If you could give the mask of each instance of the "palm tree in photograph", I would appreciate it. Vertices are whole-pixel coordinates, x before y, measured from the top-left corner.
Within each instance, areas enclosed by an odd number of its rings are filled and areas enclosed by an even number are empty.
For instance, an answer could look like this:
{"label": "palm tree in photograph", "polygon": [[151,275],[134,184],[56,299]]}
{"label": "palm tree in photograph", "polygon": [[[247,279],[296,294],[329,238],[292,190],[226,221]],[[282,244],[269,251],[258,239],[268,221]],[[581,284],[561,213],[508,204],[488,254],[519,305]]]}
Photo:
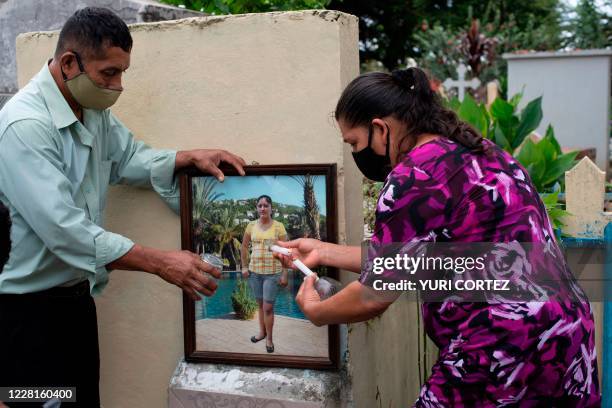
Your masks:
{"label": "palm tree in photograph", "polygon": [[305,174],[307,175],[293,176],[291,177],[302,186],[303,190],[304,219],[305,231],[310,238],[321,239],[319,226],[320,224],[320,218],[319,207],[317,203],[314,188],[314,184],[318,176],[314,176],[309,174]]}
{"label": "palm tree in photograph", "polygon": [[240,252],[241,244],[240,239],[243,233],[243,227],[238,220],[240,215],[237,207],[228,201],[228,205],[223,208],[218,214],[212,227],[212,231],[217,240],[217,248],[216,252],[223,258],[228,260],[230,269],[235,270],[238,263],[237,260],[240,259]]}
{"label": "palm tree in photograph", "polygon": [[200,177],[193,179],[192,188],[193,200],[193,236],[195,249],[198,254],[204,252],[204,247],[206,231],[206,227],[211,225],[209,209],[211,203],[215,201],[225,194],[219,193],[214,192],[217,182],[213,177]]}

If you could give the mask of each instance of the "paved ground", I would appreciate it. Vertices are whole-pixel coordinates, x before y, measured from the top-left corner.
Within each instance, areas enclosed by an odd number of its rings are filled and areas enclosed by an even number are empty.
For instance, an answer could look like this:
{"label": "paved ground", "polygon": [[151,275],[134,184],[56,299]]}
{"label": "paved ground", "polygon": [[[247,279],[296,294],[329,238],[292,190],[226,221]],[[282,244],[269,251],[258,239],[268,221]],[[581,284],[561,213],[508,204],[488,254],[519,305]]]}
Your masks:
{"label": "paved ground", "polygon": [[[257,315],[250,321],[237,320],[232,312],[224,317],[196,320],[196,349],[205,351],[233,352],[267,354],[265,347],[265,340],[255,343],[250,342],[250,337],[258,333],[258,324]],[[276,315],[274,329],[274,343],[276,355],[295,355],[313,357],[328,357],[328,326],[318,327],[306,320]]]}

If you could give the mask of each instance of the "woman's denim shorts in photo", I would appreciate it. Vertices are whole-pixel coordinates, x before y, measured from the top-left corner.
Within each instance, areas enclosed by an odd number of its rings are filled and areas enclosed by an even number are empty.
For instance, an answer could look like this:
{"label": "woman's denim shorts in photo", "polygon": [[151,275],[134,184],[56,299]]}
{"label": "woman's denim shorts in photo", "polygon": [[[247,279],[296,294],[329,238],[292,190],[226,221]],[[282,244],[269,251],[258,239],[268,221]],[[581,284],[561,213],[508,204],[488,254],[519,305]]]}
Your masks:
{"label": "woman's denim shorts in photo", "polygon": [[259,301],[263,300],[264,302],[273,304],[274,303],[278,292],[281,273],[273,274],[260,274],[249,271],[249,284],[254,294],[255,298]]}

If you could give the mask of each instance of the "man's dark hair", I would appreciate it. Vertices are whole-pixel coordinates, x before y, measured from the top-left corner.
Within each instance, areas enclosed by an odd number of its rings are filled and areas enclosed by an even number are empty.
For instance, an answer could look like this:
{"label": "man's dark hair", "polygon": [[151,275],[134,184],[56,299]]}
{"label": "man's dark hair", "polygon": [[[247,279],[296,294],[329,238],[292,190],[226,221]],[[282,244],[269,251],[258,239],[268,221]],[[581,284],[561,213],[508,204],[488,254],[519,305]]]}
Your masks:
{"label": "man's dark hair", "polygon": [[100,57],[106,47],[113,46],[119,47],[125,51],[130,52],[133,43],[131,35],[127,26],[123,20],[110,10],[104,8],[94,7],[86,7],[75,12],[65,23],[60,33],[54,57],[58,57],[63,53],[67,51],[76,51],[86,55],[83,57]]}
{"label": "man's dark hair", "polygon": [[10,232],[11,224],[9,211],[0,201],[0,274],[5,264],[8,260],[11,247]]}

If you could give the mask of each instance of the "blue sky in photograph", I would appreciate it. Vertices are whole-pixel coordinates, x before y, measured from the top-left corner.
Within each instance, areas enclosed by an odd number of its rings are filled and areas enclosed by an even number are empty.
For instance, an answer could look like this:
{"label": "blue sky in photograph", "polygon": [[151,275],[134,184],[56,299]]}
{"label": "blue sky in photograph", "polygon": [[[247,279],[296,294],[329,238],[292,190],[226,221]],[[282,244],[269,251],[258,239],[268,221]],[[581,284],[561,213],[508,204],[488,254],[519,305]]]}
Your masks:
{"label": "blue sky in photograph", "polygon": [[[215,192],[221,192],[225,194],[218,200],[233,199],[237,200],[255,198],[263,194],[269,195],[272,199],[274,203],[281,203],[299,206],[303,206],[303,189],[300,184],[289,176],[248,176],[244,177],[234,176],[226,176],[224,183],[216,183],[220,187],[215,188]],[[326,204],[325,177],[321,175],[315,178],[314,189],[317,202],[321,214],[326,216]]]}

